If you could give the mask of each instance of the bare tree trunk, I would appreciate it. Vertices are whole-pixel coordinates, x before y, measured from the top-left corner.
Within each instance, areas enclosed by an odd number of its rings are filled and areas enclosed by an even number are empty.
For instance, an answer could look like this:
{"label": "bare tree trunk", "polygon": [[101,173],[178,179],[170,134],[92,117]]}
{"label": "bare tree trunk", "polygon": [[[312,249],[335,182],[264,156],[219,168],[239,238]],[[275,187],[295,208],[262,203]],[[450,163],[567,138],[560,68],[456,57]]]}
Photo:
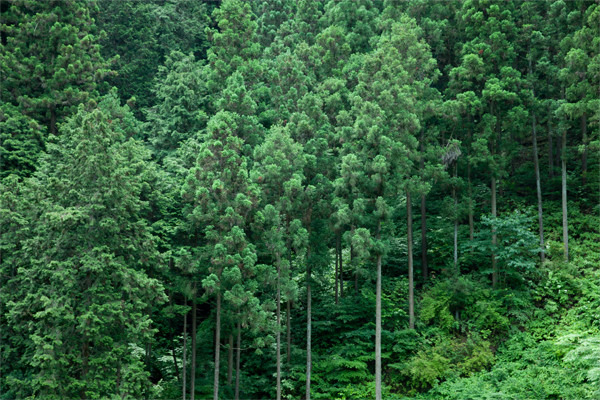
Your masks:
{"label": "bare tree trunk", "polygon": [[[381,265],[382,261],[382,254],[377,254],[377,272],[376,295],[376,328],[375,359],[376,391],[376,400],[382,400],[382,381],[381,344],[382,319],[381,310],[381,291],[382,269]],[[379,222],[377,238],[379,239],[379,231],[381,223]]]}
{"label": "bare tree trunk", "polygon": [[239,400],[240,378],[240,370],[241,348],[241,323],[238,319],[237,328],[237,337],[236,360],[236,373],[235,392],[234,396],[235,400]]}
{"label": "bare tree trunk", "polygon": [[468,214],[469,224],[469,237],[472,242],[474,238],[474,230],[473,201],[472,185],[471,176],[471,164],[468,159],[468,173],[467,171],[468,177],[469,204]]}
{"label": "bare tree trunk", "polygon": [[567,174],[566,167],[567,169],[566,144],[566,138],[567,134],[566,127],[562,127],[562,163],[561,163],[562,181],[561,189],[562,195],[562,210],[563,216],[562,220],[563,226],[564,259],[569,262],[568,230],[567,202]]}
{"label": "bare tree trunk", "polygon": [[410,191],[407,191],[406,197],[407,205],[407,238],[408,260],[409,288],[409,328],[413,330],[415,326],[414,303],[414,280],[413,257],[413,246],[412,223],[412,209],[411,196]]}
{"label": "bare tree trunk", "polygon": [[338,256],[339,262],[339,272],[340,292],[340,298],[343,298],[344,294],[344,289],[343,268],[343,256],[341,238],[341,233],[339,237],[338,235],[338,242],[339,258]]}
{"label": "bare tree trunk", "polygon": [[334,277],[335,283],[335,303],[337,306],[339,297],[338,293],[339,289],[338,283],[339,273],[339,265],[338,238],[338,234],[336,231],[335,255],[335,279]]}
{"label": "bare tree trunk", "polygon": [[232,332],[229,336],[228,345],[228,368],[227,383],[230,387],[232,385],[233,367],[233,335]]}
{"label": "bare tree trunk", "polygon": [[538,155],[537,139],[536,124],[536,117],[535,112],[532,116],[532,128],[533,150],[534,165],[536,180],[536,186],[538,205],[538,218],[539,226],[540,246],[541,250],[540,255],[542,263],[545,261],[544,242],[543,216],[542,199],[540,173]]}
{"label": "bare tree trunk", "polygon": [[[496,224],[495,220],[497,216],[496,189],[496,177],[492,174],[491,188],[492,216],[494,220],[494,225]],[[496,256],[494,251],[492,254],[492,286],[496,288],[497,282],[497,261]],[[495,247],[497,243],[497,237],[495,225],[492,229],[492,242]]]}
{"label": "bare tree trunk", "polygon": [[[184,317],[183,340],[182,369],[182,396],[183,400],[187,399],[186,398],[187,384],[186,380],[187,364],[186,366],[187,361],[186,357],[187,347],[187,311]],[[183,304],[187,307],[187,298]]]}
{"label": "bare tree trunk", "polygon": [[[426,197],[424,193],[421,196],[421,253],[422,275],[424,282],[428,276],[427,244],[426,227]],[[421,132],[420,149],[421,153],[420,164],[421,171],[424,171],[424,159],[425,155],[424,146],[424,131],[422,128]]]}
{"label": "bare tree trunk", "polygon": [[[460,275],[459,274],[458,261],[458,215],[457,217],[458,204],[456,191],[456,187],[457,186],[453,185],[452,194],[454,202],[454,233],[453,254],[454,268],[456,276]],[[454,170],[454,177],[456,180],[457,174],[457,161],[455,161]]]}
{"label": "bare tree trunk", "polygon": [[548,114],[547,126],[548,146],[548,161],[549,177],[552,178],[554,177],[554,152],[552,128],[551,121],[552,117],[551,116],[551,111],[549,107]]}
{"label": "bare tree trunk", "polygon": [[287,321],[287,351],[286,355],[287,359],[287,365],[289,369],[289,367],[291,359],[291,301],[289,298],[287,301],[287,317],[286,315]]}
{"label": "bare tree trunk", "polygon": [[277,293],[276,316],[277,322],[276,345],[276,384],[277,400],[281,400],[281,259],[279,253],[277,253]]}
{"label": "bare tree trunk", "polygon": [[215,339],[215,358],[213,390],[213,400],[218,400],[219,396],[219,382],[220,360],[220,349],[221,317],[221,293],[217,291],[217,305],[216,316]]}
{"label": "bare tree trunk", "polygon": [[190,399],[193,400],[195,399],[195,387],[196,353],[197,355],[196,346],[196,340],[197,318],[196,289],[196,284],[194,281],[194,297],[192,305],[192,358],[191,363],[190,386]]}
{"label": "bare tree trunk", "polygon": [[588,146],[587,127],[587,114],[584,112],[581,118],[582,141],[583,147],[584,145],[582,156],[582,184],[586,186],[587,180],[587,155],[588,149],[587,151]]}
{"label": "bare tree trunk", "polygon": [[312,352],[311,348],[312,332],[312,312],[311,305],[312,307],[311,288],[310,246],[307,253],[307,342],[306,347],[307,347],[306,382],[306,395],[305,399],[310,400],[311,373],[312,367]]}
{"label": "bare tree trunk", "polygon": [[53,105],[50,109],[51,120],[50,121],[50,132],[54,135],[56,135],[57,131],[56,124],[57,126],[57,121],[56,110],[54,106]]}

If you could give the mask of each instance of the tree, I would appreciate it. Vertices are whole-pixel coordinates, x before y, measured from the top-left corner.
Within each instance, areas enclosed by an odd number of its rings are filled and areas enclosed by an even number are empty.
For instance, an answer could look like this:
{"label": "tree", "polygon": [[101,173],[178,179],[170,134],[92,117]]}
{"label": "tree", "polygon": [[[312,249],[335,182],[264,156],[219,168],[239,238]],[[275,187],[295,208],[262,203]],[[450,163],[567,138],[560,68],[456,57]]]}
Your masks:
{"label": "tree", "polygon": [[0,64],[4,73],[4,93],[9,94],[5,98],[15,105],[19,105],[23,113],[32,117],[47,127],[51,134],[57,134],[57,123],[72,112],[77,105],[95,96],[98,84],[109,72],[109,66],[100,53],[99,39],[93,19],[91,15],[97,7],[96,3],[83,0],[51,1],[11,0],[6,10],[4,4],[1,30],[4,38],[1,47]]}
{"label": "tree", "polygon": [[222,296],[227,289],[222,280],[224,275],[241,275],[243,269],[252,267],[256,261],[254,247],[247,241],[245,230],[250,212],[258,196],[257,188],[249,180],[246,156],[242,155],[243,140],[236,135],[238,128],[235,122],[235,117],[231,112],[221,111],[210,119],[202,141],[196,164],[188,173],[182,189],[182,195],[186,205],[184,213],[200,233],[205,245],[205,251],[210,261],[209,276],[202,280],[202,285],[207,292],[216,296],[215,358],[214,369],[213,396],[215,400],[219,398],[220,341]]}
{"label": "tree", "polygon": [[80,106],[77,113],[62,126],[60,138],[54,137],[48,145],[48,155],[43,157],[40,168],[27,184],[31,198],[39,202],[37,207],[26,210],[27,223],[22,227],[29,231],[24,240],[17,274],[13,276],[9,285],[19,289],[7,303],[8,321],[11,330],[23,338],[12,342],[20,349],[24,375],[17,370],[7,375],[8,385],[19,398],[31,395],[49,398],[130,396],[139,397],[149,393],[148,373],[139,352],[154,333],[148,310],[150,304],[159,304],[165,300],[162,284],[151,276],[159,258],[154,241],[145,221],[140,216],[145,206],[141,199],[148,162],[148,153],[139,142],[131,138],[140,128],[128,108],[119,106],[117,95],[113,92],[97,105],[91,103],[87,108]]}

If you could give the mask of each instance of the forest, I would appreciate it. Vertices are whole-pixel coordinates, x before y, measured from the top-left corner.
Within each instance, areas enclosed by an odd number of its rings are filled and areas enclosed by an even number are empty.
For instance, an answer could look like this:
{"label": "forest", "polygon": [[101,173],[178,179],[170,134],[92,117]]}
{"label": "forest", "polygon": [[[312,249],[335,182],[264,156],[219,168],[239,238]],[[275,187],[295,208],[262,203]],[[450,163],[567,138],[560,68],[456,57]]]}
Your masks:
{"label": "forest", "polygon": [[0,5],[0,399],[127,399],[170,400],[231,399],[598,400],[600,389],[600,0],[120,0],[1,0]]}

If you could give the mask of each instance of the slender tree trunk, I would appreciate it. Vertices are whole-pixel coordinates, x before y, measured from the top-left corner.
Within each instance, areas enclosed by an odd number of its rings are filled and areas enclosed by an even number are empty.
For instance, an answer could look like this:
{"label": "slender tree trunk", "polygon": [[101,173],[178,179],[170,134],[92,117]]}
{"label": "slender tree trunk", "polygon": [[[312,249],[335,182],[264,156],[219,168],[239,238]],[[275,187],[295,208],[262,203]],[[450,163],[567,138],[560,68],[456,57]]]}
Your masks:
{"label": "slender tree trunk", "polygon": [[[358,266],[355,266],[354,285],[355,295],[358,295]],[[352,266],[353,260],[353,247],[351,243],[350,248],[350,262]]]}
{"label": "slender tree trunk", "polygon": [[287,351],[286,355],[287,359],[287,366],[289,369],[291,358],[291,301],[289,298],[287,301],[287,317],[286,315],[287,321]]}
{"label": "slender tree trunk", "polygon": [[532,127],[533,149],[534,166],[536,179],[536,186],[538,205],[538,216],[539,228],[540,246],[541,250],[540,255],[542,263],[543,263],[545,259],[544,246],[544,238],[543,219],[542,196],[541,189],[540,174],[538,154],[537,140],[536,123],[536,116],[533,112],[532,119]]}
{"label": "slender tree trunk", "polygon": [[583,147],[584,145],[582,156],[582,184],[586,186],[587,180],[587,155],[588,149],[587,151],[588,146],[587,127],[587,114],[584,112],[581,118],[582,141]]}
{"label": "slender tree trunk", "polygon": [[[496,224],[495,220],[497,216],[496,191],[496,177],[492,174],[491,187],[492,216],[494,220],[494,225]],[[492,286],[496,288],[497,282],[497,261],[496,256],[494,251],[492,254]],[[492,229],[492,242],[495,247],[497,243],[497,237],[495,225]]]}
{"label": "slender tree trunk", "polygon": [[218,400],[219,396],[219,382],[220,360],[220,344],[221,322],[221,293],[217,291],[217,305],[216,316],[215,339],[215,358],[213,390],[213,400]]}
{"label": "slender tree trunk", "polygon": [[338,246],[339,254],[338,258],[339,262],[339,272],[340,292],[340,298],[343,298],[344,294],[344,289],[343,268],[343,256],[341,238],[341,233],[339,237],[338,235]]}
{"label": "slender tree trunk", "polygon": [[407,191],[406,197],[407,205],[407,238],[408,260],[409,288],[409,328],[413,330],[415,326],[414,303],[414,281],[413,258],[413,246],[412,223],[412,207],[411,196],[410,191]]}
{"label": "slender tree trunk", "polygon": [[[187,399],[186,398],[187,384],[186,380],[187,370],[187,361],[186,357],[187,347],[187,311],[184,317],[183,340],[182,369],[182,396],[183,400]],[[187,298],[183,304],[187,307]]]}
{"label": "slender tree trunk", "polygon": [[[376,400],[382,400],[382,381],[381,344],[382,319],[381,310],[381,299],[382,261],[382,254],[377,254],[377,272],[376,295],[376,319],[375,358],[376,395]],[[379,233],[381,222],[378,222],[378,228],[377,239],[379,239]]]}
{"label": "slender tree trunk", "polygon": [[[459,274],[458,261],[458,215],[457,217],[458,204],[456,191],[456,187],[457,186],[453,185],[452,193],[454,202],[454,231],[453,254],[454,268],[456,276],[460,275]],[[456,180],[457,174],[457,162],[455,162],[454,169],[454,177]]]}
{"label": "slender tree trunk", "polygon": [[562,148],[561,152],[562,158],[561,168],[562,176],[562,183],[561,187],[562,197],[562,211],[563,217],[562,219],[563,227],[564,259],[569,262],[568,230],[567,202],[567,170],[566,172],[567,165],[566,148],[567,132],[566,127],[562,127]]}
{"label": "slender tree trunk", "polygon": [[474,219],[473,212],[474,214],[473,205],[473,195],[472,191],[471,170],[471,164],[469,160],[467,169],[468,179],[469,202],[468,216],[469,222],[469,237],[472,242],[474,239]]}
{"label": "slender tree trunk", "polygon": [[190,399],[193,400],[195,399],[195,388],[196,354],[197,354],[196,347],[196,340],[197,318],[196,290],[196,283],[194,283],[194,297],[192,305],[192,356],[191,363],[190,386]]}
{"label": "slender tree trunk", "polygon": [[240,370],[241,348],[241,323],[238,319],[237,328],[237,337],[236,360],[236,373],[235,390],[235,394],[234,396],[235,400],[239,400],[240,378]]}
{"label": "slender tree trunk", "polygon": [[276,371],[276,384],[277,400],[281,400],[281,259],[279,253],[277,255],[277,293],[276,316],[277,322],[276,345],[276,364],[277,362]]}
{"label": "slender tree trunk", "polygon": [[549,106],[548,115],[547,125],[548,147],[548,161],[549,177],[552,178],[554,177],[554,153],[553,138],[551,120],[552,120],[551,115],[551,110]]}
{"label": "slender tree trunk", "polygon": [[[426,197],[424,193],[421,196],[421,255],[422,277],[425,282],[428,276],[427,244],[426,227]],[[420,164],[421,171],[424,171],[424,160],[425,156],[424,143],[424,131],[422,128],[421,132],[420,149],[421,153]]]}
{"label": "slender tree trunk", "polygon": [[230,387],[232,385],[233,367],[233,336],[232,332],[229,336],[228,345],[228,368],[227,383]]}
{"label": "slender tree trunk", "polygon": [[311,283],[310,250],[309,246],[307,253],[307,321],[307,349],[306,384],[306,395],[305,399],[310,400],[311,373],[312,369],[312,351],[311,347],[312,335],[312,310]]}
{"label": "slender tree trunk", "polygon": [[50,109],[50,114],[51,118],[50,123],[50,132],[54,135],[56,135],[57,131],[56,125],[57,123],[56,109],[53,105]]}
{"label": "slender tree trunk", "polygon": [[338,241],[338,234],[336,231],[335,257],[335,303],[337,306],[339,299],[339,288],[338,284],[339,274],[339,262]]}

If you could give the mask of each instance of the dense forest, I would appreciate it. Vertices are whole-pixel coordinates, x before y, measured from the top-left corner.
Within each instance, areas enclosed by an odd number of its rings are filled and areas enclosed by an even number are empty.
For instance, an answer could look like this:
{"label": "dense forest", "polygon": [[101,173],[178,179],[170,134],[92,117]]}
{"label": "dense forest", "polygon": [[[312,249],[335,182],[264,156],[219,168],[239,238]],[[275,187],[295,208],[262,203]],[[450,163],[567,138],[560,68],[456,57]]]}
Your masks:
{"label": "dense forest", "polygon": [[253,0],[1,0],[0,95],[0,399],[342,399],[600,400],[600,1],[534,0]]}

